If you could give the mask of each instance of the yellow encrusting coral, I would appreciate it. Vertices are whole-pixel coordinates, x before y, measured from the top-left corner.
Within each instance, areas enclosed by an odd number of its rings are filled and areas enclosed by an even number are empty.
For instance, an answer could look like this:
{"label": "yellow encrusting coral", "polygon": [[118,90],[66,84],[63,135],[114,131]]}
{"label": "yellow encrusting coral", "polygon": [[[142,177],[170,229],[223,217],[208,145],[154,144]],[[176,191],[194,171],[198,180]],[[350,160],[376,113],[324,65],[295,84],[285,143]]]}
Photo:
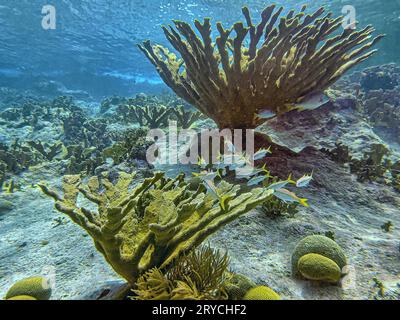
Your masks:
{"label": "yellow encrusting coral", "polygon": [[[374,29],[371,25],[359,30],[347,29],[331,37],[342,25],[342,17],[334,18],[322,8],[310,14],[305,14],[306,6],[302,7],[300,11],[290,10],[288,14],[279,18],[284,9],[273,4],[267,7],[261,14],[261,23],[254,25],[248,8],[244,7],[242,11],[247,23],[238,22],[228,29],[224,29],[222,23],[217,23],[219,36],[213,41],[210,19],[206,18],[202,24],[197,19],[194,23],[201,39],[188,23],[174,20],[174,27],[163,27],[164,34],[173,47],[180,53],[181,58],[160,45],[152,45],[149,40],[138,46],[156,68],[162,79],[177,95],[196,107],[202,112],[216,122],[220,129],[253,129],[266,120],[255,116],[262,110],[267,109],[278,115],[297,108],[295,104],[301,102],[310,95],[321,93],[341,77],[346,71],[374,54],[377,50],[369,51],[384,35],[371,39]],[[237,35],[231,36],[234,31]]]}
{"label": "yellow encrusting coral", "polygon": [[246,294],[243,299],[246,300],[281,300],[281,298],[279,294],[278,294],[270,288],[265,286],[259,286],[249,290]]}
{"label": "yellow encrusting coral", "polygon": [[[92,177],[85,183],[77,176],[65,176],[63,183],[63,197],[43,184],[38,184],[44,193],[56,200],[55,206],[57,210],[67,215],[93,238],[95,245],[115,271],[123,277],[133,286],[140,275],[154,268],[165,268],[178,257],[196,248],[211,234],[257,206],[267,199],[274,191],[258,188],[246,193],[240,193],[240,187],[221,182],[218,186],[218,194],[226,199],[224,208],[220,207],[219,200],[204,192],[205,187],[201,184],[197,190],[191,191],[188,183],[184,182],[184,174],[174,179],[166,178],[164,173],[158,172],[151,178],[146,179],[134,188],[130,188],[135,180],[135,174],[120,173],[114,184],[106,174],[101,177]],[[78,194],[97,205],[97,210],[93,211],[78,204]]]}

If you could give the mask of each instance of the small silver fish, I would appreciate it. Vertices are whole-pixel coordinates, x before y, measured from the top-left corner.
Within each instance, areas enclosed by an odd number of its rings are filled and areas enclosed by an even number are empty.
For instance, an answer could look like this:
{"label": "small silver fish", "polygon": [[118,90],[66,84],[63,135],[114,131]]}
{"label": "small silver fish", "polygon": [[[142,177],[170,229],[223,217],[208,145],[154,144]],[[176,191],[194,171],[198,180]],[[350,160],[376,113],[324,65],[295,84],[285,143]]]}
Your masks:
{"label": "small silver fish", "polygon": [[207,163],[203,157],[199,157],[199,160],[197,164],[199,166],[203,169],[205,169],[207,167]]}
{"label": "small silver fish", "polygon": [[312,180],[313,178],[313,173],[310,174],[312,175],[308,175],[306,174],[302,177],[296,182],[296,186],[300,188],[305,187],[307,187]]}
{"label": "small silver fish", "polygon": [[281,189],[285,187],[289,184],[295,184],[295,183],[291,178],[291,176],[289,176],[289,178],[287,180],[283,181],[279,181],[275,183],[273,183],[267,187],[267,190],[276,190]]}
{"label": "small silver fish", "polygon": [[211,194],[213,198],[218,199],[219,197],[217,189],[213,181],[211,180],[204,180],[204,184],[208,192]]}
{"label": "small silver fish", "polygon": [[266,168],[266,164],[264,164],[262,168],[257,168],[251,165],[246,165],[245,167],[237,169],[236,172],[236,177],[240,179],[244,178],[248,180],[257,175],[262,174],[267,178],[273,178],[270,174],[270,173]]}
{"label": "small silver fish", "polygon": [[249,165],[247,165],[243,167],[236,168],[235,173],[237,179],[249,179],[254,175],[256,171],[254,167]]}
{"label": "small silver fish", "polygon": [[224,162],[224,158],[222,154],[219,153],[217,156],[216,162],[214,163],[213,164],[213,168],[217,170],[221,170],[226,168],[226,166]]}
{"label": "small silver fish", "polygon": [[304,99],[299,103],[294,104],[298,108],[296,109],[305,110],[314,110],[324,105],[330,101],[329,97],[327,96],[323,93],[316,93],[304,97]]}
{"label": "small silver fish", "polygon": [[287,203],[298,203],[306,207],[308,207],[309,206],[307,202],[308,200],[304,198],[300,198],[293,193],[286,189],[277,189],[279,190],[275,190],[274,195],[281,200]]}
{"label": "small silver fish", "polygon": [[224,140],[224,142],[227,148],[227,151],[233,154],[236,152],[236,148],[233,143],[229,140]]}
{"label": "small silver fish", "polygon": [[111,158],[107,158],[105,161],[106,164],[112,166],[114,164],[114,160]]}
{"label": "small silver fish", "polygon": [[270,147],[267,149],[261,149],[254,154],[253,156],[253,160],[255,161],[263,159],[267,154],[271,154],[271,149]]}
{"label": "small silver fish", "polygon": [[242,168],[248,164],[247,159],[242,155],[240,155],[236,154],[232,156],[229,163],[230,163],[229,168],[231,170],[236,170],[240,168]]}
{"label": "small silver fish", "polygon": [[199,173],[193,173],[194,176],[199,178],[204,181],[214,181],[214,179],[220,174],[216,171],[214,172],[212,171],[203,171]]}
{"label": "small silver fish", "polygon": [[251,186],[260,184],[262,182],[266,179],[267,179],[267,176],[263,176],[264,175],[260,176],[257,176],[252,178],[248,181],[247,186]]}
{"label": "small silver fish", "polygon": [[276,115],[277,114],[267,109],[266,109],[264,110],[263,110],[258,114],[257,115],[258,118],[263,119],[270,119],[275,117]]}
{"label": "small silver fish", "polygon": [[262,169],[257,169],[253,168],[251,171],[251,169],[246,171],[249,171],[247,172],[248,176],[247,178],[249,179],[264,172]]}

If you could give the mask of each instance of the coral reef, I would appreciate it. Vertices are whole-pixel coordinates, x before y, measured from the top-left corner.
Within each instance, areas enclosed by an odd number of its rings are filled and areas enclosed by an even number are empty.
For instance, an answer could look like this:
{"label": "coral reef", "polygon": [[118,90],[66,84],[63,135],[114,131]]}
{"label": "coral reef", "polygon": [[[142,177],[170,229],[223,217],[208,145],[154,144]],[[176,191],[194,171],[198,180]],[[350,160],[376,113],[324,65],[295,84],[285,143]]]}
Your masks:
{"label": "coral reef", "polygon": [[362,89],[367,92],[374,90],[393,90],[396,86],[400,84],[399,69],[392,64],[385,67],[379,67],[381,66],[366,68],[361,74],[360,81]]}
{"label": "coral reef", "polygon": [[[43,184],[39,184],[43,192],[55,200],[57,210],[67,215],[93,238],[95,245],[115,271],[133,285],[141,274],[153,268],[165,268],[177,257],[197,247],[211,234],[230,222],[254,208],[268,198],[274,192],[270,190],[255,189],[250,192],[239,194],[240,187],[221,182],[217,191],[224,200],[222,206],[219,199],[215,199],[200,187],[197,191],[191,191],[182,174],[175,179],[165,178],[163,173],[156,173],[153,178],[146,179],[131,191],[128,189],[135,179],[135,175],[120,173],[114,184],[106,177],[92,177],[84,184],[78,176],[65,176],[63,183],[63,197]],[[79,206],[77,202],[78,194],[82,194],[85,198],[98,206],[97,212]]]}
{"label": "coral reef", "polygon": [[184,129],[188,129],[189,128],[197,121],[202,118],[202,113],[200,112],[193,112],[189,110],[185,109],[185,107],[183,106],[179,106],[173,109],[172,108],[173,115],[174,114],[177,121],[178,126]]}
{"label": "coral reef", "polygon": [[[384,232],[380,226],[389,221],[398,226],[398,197],[388,184],[374,183],[360,183],[350,175],[347,167],[334,163],[324,154],[313,148],[307,148],[294,159],[279,158],[274,153],[269,158],[268,169],[285,179],[290,171],[296,178],[314,169],[314,181],[304,192],[312,207],[305,209],[300,206],[294,219],[277,219],[270,223],[257,209],[214,234],[211,241],[213,248],[229,250],[232,279],[230,284],[231,274],[227,274],[224,288],[230,300],[242,299],[247,291],[257,285],[267,285],[278,290],[287,299],[365,299],[370,296],[372,276],[376,274],[385,286],[385,295],[379,299],[388,299],[395,296],[396,277],[398,256],[398,228],[393,228],[390,233]],[[65,219],[48,219],[52,200],[41,196],[37,189],[29,187],[40,179],[46,179],[49,185],[58,185],[59,176],[68,168],[75,169],[71,161],[71,153],[62,160],[55,159],[49,163],[42,159],[39,166],[33,166],[16,174],[8,173],[8,178],[19,185],[23,183],[23,189],[17,188],[13,194],[3,193],[0,198],[12,202],[14,209],[6,202],[4,212],[0,210],[0,231],[3,240],[0,244],[0,256],[7,257],[1,268],[0,287],[4,294],[16,279],[28,276],[27,272],[40,274],[42,265],[53,264],[62,270],[64,276],[58,278],[53,294],[54,299],[106,299],[117,297],[107,293],[110,287],[124,284],[93,247],[91,238],[83,235],[79,228]],[[338,159],[354,158],[361,159],[374,143],[383,143],[372,136],[371,140],[363,139],[372,131],[371,126],[366,127],[360,126],[362,119],[351,99],[343,100],[337,103],[337,107],[327,106],[313,112],[293,113],[298,121],[291,125],[288,113],[285,123],[280,122],[293,146],[303,147],[301,139],[317,147],[333,148],[338,140],[348,152],[338,153]],[[357,269],[357,290],[342,290],[339,286],[307,285],[289,277],[287,253],[299,239],[310,234],[324,234],[328,229],[346,250],[352,265],[364,267]],[[43,130],[33,132],[28,128],[8,128],[1,132],[7,136],[3,144],[10,150],[13,139],[17,134],[22,138],[17,143],[31,153],[26,141],[38,141],[52,145],[62,139],[67,149],[74,149],[76,145],[66,143],[61,132],[57,136],[60,124],[58,120],[47,122]],[[106,148],[123,141],[126,128],[130,130],[136,126],[124,126],[122,121],[113,122],[111,110],[107,113],[107,134],[112,141]],[[70,171],[81,175],[84,187],[90,175],[97,174],[101,180],[101,170],[111,170],[109,178],[114,181],[116,170],[129,170],[125,165],[114,167],[109,163],[104,167],[102,159],[99,163],[101,169]],[[83,153],[82,159],[101,158],[102,150],[94,146],[87,148],[80,144],[78,153]],[[389,143],[391,161],[395,162],[384,176],[398,174],[399,167],[394,160],[397,155]],[[80,195],[79,204],[91,210],[95,208]],[[167,171],[169,176],[174,177],[184,167],[177,167]],[[167,267],[158,269],[164,275],[175,263],[175,259]],[[201,183],[201,179],[197,179],[190,189],[195,192]],[[25,238],[19,238],[18,230],[25,230]],[[87,287],[87,283],[93,283],[93,291]],[[87,119],[96,118],[87,112]],[[338,161],[349,165],[350,160]],[[147,98],[142,97],[143,105]],[[31,214],[35,207],[35,215]],[[139,97],[136,103],[140,105]]]}
{"label": "coral reef", "polygon": [[400,98],[399,91],[398,87],[397,89],[389,90],[382,90],[371,91],[367,93],[363,96],[362,105],[363,110],[372,125],[377,128],[386,130],[393,131],[392,135],[395,137],[399,135],[400,132],[398,128],[398,124],[400,120]]}
{"label": "coral reef", "polygon": [[399,139],[400,133],[398,124],[400,120],[400,68],[395,64],[388,64],[369,68],[362,71],[356,72],[345,79],[338,87],[341,91],[346,91],[357,98],[357,107],[363,115],[374,128],[375,132],[384,138],[389,138],[393,141],[399,143]]}
{"label": "coral reef", "polygon": [[[318,110],[299,113],[295,110],[270,120],[261,130],[266,129],[272,140],[299,151],[307,145],[313,145],[317,148],[307,148],[292,159],[274,153],[268,157],[268,172],[286,179],[289,172],[295,177],[314,172],[313,183],[304,192],[310,203],[309,209],[292,206],[297,215],[290,219],[265,220],[265,216],[287,216],[292,207],[271,195],[255,210],[215,233],[210,233],[212,247],[222,251],[229,250],[230,271],[219,277],[217,293],[200,289],[193,272],[188,280],[180,274],[179,281],[170,282],[177,266],[183,266],[196,250],[190,249],[178,253],[181,247],[166,257],[156,249],[156,265],[151,269],[149,262],[155,246],[149,245],[138,265],[140,271],[126,287],[136,291],[141,285],[143,300],[147,294],[168,299],[243,299],[248,291],[259,285],[266,285],[277,290],[286,299],[398,299],[398,271],[399,198],[395,191],[400,189],[400,164],[396,141],[397,122],[399,69],[381,65],[366,78],[362,71],[344,79],[344,83],[335,85],[332,101]],[[140,94],[133,98],[112,97],[103,101],[103,114],[98,113],[99,104],[86,105],[63,98],[45,102],[39,100],[7,105],[0,120],[0,176],[3,187],[0,197],[0,256],[6,257],[0,269],[0,287],[4,295],[14,281],[33,274],[41,274],[40,266],[49,264],[56,265],[64,275],[58,278],[52,297],[58,299],[84,298],[99,299],[126,298],[127,290],[114,290],[108,295],[111,281],[115,287],[125,285],[108,265],[117,266],[114,253],[122,259],[135,253],[147,233],[160,237],[157,245],[165,240],[154,224],[170,227],[168,217],[183,207],[211,196],[203,190],[201,177],[196,177],[186,189],[186,182],[177,182],[161,196],[157,184],[142,192],[128,205],[118,214],[118,205],[142,187],[142,176],[148,176],[138,163],[145,162],[145,151],[149,142],[145,138],[147,129],[137,127],[141,123],[118,112],[127,106],[133,109],[160,107],[170,109],[168,120],[177,120],[180,127],[190,127],[196,130],[205,125],[202,120],[191,125],[192,109],[181,100],[167,95],[151,96]],[[339,240],[357,273],[357,289],[342,290],[339,286],[304,283],[287,275],[288,251],[296,241],[310,234]],[[92,245],[92,238],[65,218],[47,219],[53,202],[31,186],[41,179],[51,185],[57,185],[59,176],[65,174],[78,174],[64,185],[68,192],[58,195],[57,205],[77,212],[78,225],[86,224],[102,231],[102,241],[93,239],[99,252],[105,252],[105,261]],[[340,262],[322,249],[302,254],[298,259],[296,277],[330,283],[345,282],[347,278],[342,279]],[[139,175],[126,187],[120,187],[115,200],[111,190],[135,169]],[[181,232],[170,229],[172,236],[183,233],[196,218],[201,219],[195,209],[183,223]],[[191,167],[180,166],[172,168],[158,167],[173,178],[182,170],[192,171]],[[225,203],[213,198],[213,209],[216,213]],[[175,197],[177,189],[185,188],[182,194],[193,194],[190,202],[184,195]],[[96,209],[96,200],[108,193],[110,197]],[[242,187],[238,195],[252,189],[241,179]],[[113,241],[122,243],[120,250],[110,249]],[[63,201],[75,193],[80,193],[76,201]],[[10,299],[35,299],[24,294]],[[92,283],[96,293],[88,292],[87,283]],[[126,215],[118,232],[120,218],[124,209]],[[67,131],[62,130],[65,119],[69,119]],[[24,238],[19,236],[20,229],[24,231]],[[209,225],[220,222],[221,216]],[[166,185],[172,179],[163,178]],[[91,200],[82,196],[85,191]],[[182,121],[178,119],[177,113],[181,113]],[[136,262],[129,266],[136,269]],[[208,206],[205,215],[209,217]]]}
{"label": "coral reef", "polygon": [[108,127],[108,120],[99,118],[97,119],[82,118],[82,113],[74,113],[63,119],[64,137],[66,143],[71,144],[83,144],[86,148],[95,146],[99,148],[103,148],[111,143],[111,139],[108,135],[107,125]]}
{"label": "coral reef", "polygon": [[32,165],[37,164],[37,157],[33,154],[32,149],[28,146],[19,142],[19,140],[15,140],[9,145],[4,144],[0,144],[0,183],[3,184],[7,179],[11,179],[13,174],[17,174],[25,170]]}
{"label": "coral reef", "polygon": [[67,114],[76,112],[80,109],[73,102],[71,98],[62,96],[48,102],[43,102],[29,101],[19,106],[15,106],[7,109],[0,113],[0,118],[4,120],[4,125],[11,127],[13,126],[23,128],[21,127],[31,126],[35,132],[36,131],[42,129],[44,125],[42,122],[54,122],[58,121]]}
{"label": "coral reef", "polygon": [[137,123],[142,127],[155,128],[166,128],[170,120],[176,120],[179,127],[186,129],[202,117],[201,113],[197,111],[192,111],[190,106],[182,100],[170,95],[152,96],[142,95],[138,95],[134,98],[122,100],[122,102],[116,107],[115,112],[110,118],[114,121],[128,124]]}
{"label": "coral reef", "polygon": [[354,157],[350,154],[349,147],[337,142],[335,149],[329,150],[324,148],[320,150],[328,155],[332,160],[340,164],[349,166],[351,173],[356,175],[359,182],[378,182],[392,185],[395,190],[399,191],[400,174],[400,161],[394,162],[389,158],[390,154],[390,151],[386,145],[380,144],[372,144],[369,151],[364,153],[360,159]]}
{"label": "coral reef", "polygon": [[40,141],[28,141],[27,144],[29,146],[45,160],[47,161],[51,161],[57,157],[63,152],[65,147],[64,146],[62,142],[57,142],[51,145],[47,143],[44,143]]}
{"label": "coral reef", "polygon": [[114,96],[104,99],[101,103],[100,110],[100,114],[104,114],[110,111],[110,109],[111,109],[127,102],[127,99],[122,97]]}
{"label": "coral reef", "polygon": [[143,124],[151,129],[159,128],[163,128],[167,126],[169,117],[171,110],[164,106],[154,106],[152,107],[147,105],[143,107],[136,107],[136,117],[139,119],[143,119],[141,126]]}
{"label": "coral reef", "polygon": [[22,92],[13,88],[5,87],[0,87],[0,110],[4,110],[5,109],[10,108],[21,105],[30,103],[31,104],[38,102],[41,99],[35,95],[31,93],[33,92]]}
{"label": "coral reef", "polygon": [[115,132],[109,133],[115,142],[113,145],[103,150],[102,155],[105,158],[111,158],[114,162],[114,164],[119,164],[125,162],[131,163],[134,160],[139,160],[146,161],[146,152],[149,147],[154,143],[147,138],[148,130],[145,128],[138,128],[136,129],[130,129],[120,132]]}
{"label": "coral reef", "polygon": [[[219,37],[213,42],[210,19],[205,19],[203,23],[195,20],[195,26],[201,37],[200,39],[188,23],[174,20],[175,30],[172,26],[163,28],[166,38],[180,54],[181,59],[161,45],[152,45],[149,40],[138,46],[155,67],[163,80],[180,97],[197,108],[203,113],[215,121],[220,129],[254,128],[266,121],[256,116],[265,108],[277,116],[297,108],[296,103],[303,101],[308,96],[321,92],[337,81],[344,73],[376,52],[368,50],[384,36],[380,35],[370,41],[374,28],[369,26],[359,30],[345,30],[339,35],[328,38],[341,26],[342,17],[332,18],[330,13],[324,15],[324,7],[309,15],[305,15],[306,5],[299,11],[291,10],[276,23],[284,8],[271,5],[262,12],[259,25],[254,25],[248,8],[244,7],[242,11],[246,19],[247,27],[241,22],[235,23],[232,28],[224,29],[221,23],[216,23]],[[234,30],[237,36],[231,36]]]}
{"label": "coral reef", "polygon": [[[28,103],[4,110],[0,115],[6,122],[3,128],[10,128],[5,131],[7,137],[0,144],[0,183],[2,184],[13,176],[22,174],[32,167],[46,165],[53,168],[58,172],[65,174],[77,174],[94,175],[97,168],[107,165],[108,157],[114,161],[112,167],[123,162],[132,167],[150,167],[146,160],[146,150],[151,142],[145,140],[145,131],[141,129],[119,129],[119,123],[115,125],[113,117],[100,117],[93,115],[85,108],[78,107],[72,99],[67,97],[60,97],[47,102]],[[117,100],[122,103],[129,99],[115,97],[107,103],[113,103]],[[26,126],[32,126],[32,129],[25,130],[26,134],[21,133]],[[134,101],[144,101],[141,105],[148,101],[138,97]],[[33,125],[32,118],[36,119]]]}
{"label": "coral reef", "polygon": [[70,145],[66,147],[67,153],[65,157],[63,158],[67,160],[65,171],[66,174],[78,174],[83,173],[86,175],[92,175],[95,173],[95,169],[104,163],[104,159],[101,154],[98,148],[94,147],[85,148],[81,143],[77,145]]}
{"label": "coral reef", "polygon": [[356,173],[359,181],[361,182],[368,181],[373,181],[384,176],[384,175],[389,169],[392,163],[387,159],[383,160],[385,156],[388,155],[389,151],[386,146],[378,144],[373,144],[369,152],[365,153],[362,159],[352,159],[350,163],[350,169],[351,173]]}
{"label": "coral reef", "polygon": [[351,162],[352,158],[350,154],[350,150],[348,146],[346,146],[339,142],[335,142],[335,148],[331,149],[331,150],[324,148],[321,149],[321,151],[327,154],[331,159],[337,163],[341,164],[345,164]]}

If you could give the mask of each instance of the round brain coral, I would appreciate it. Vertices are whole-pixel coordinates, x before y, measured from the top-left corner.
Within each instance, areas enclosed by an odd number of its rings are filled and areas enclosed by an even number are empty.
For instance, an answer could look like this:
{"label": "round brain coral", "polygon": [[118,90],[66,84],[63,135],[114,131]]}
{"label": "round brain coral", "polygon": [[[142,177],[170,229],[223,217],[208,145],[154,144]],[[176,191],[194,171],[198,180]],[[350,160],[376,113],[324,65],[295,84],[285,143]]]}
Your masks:
{"label": "round brain coral", "polygon": [[340,280],[341,276],[341,270],[337,264],[332,260],[328,258],[318,254],[308,254],[303,256],[299,260],[298,265],[298,269],[302,276],[307,279],[328,282],[336,283]]}
{"label": "round brain coral", "polygon": [[281,300],[281,296],[271,289],[265,286],[259,286],[249,290],[244,297],[244,300]]}
{"label": "round brain coral", "polygon": [[37,300],[37,299],[31,296],[23,295],[19,296],[17,296],[7,299],[8,300],[22,300],[20,301],[25,300]]}
{"label": "round brain coral", "polygon": [[336,242],[329,238],[325,236],[319,235],[311,235],[313,236],[308,236],[301,240],[297,245],[292,255],[291,264],[292,262],[292,272],[293,276],[297,277],[301,276],[298,269],[298,264],[301,257],[311,253],[318,254],[330,259],[336,263],[340,269],[341,269],[347,265],[347,260],[344,252],[340,246]]}
{"label": "round brain coral", "polygon": [[31,277],[19,281],[12,286],[8,291],[5,298],[6,300],[10,299],[14,297],[23,296],[30,296],[38,300],[49,300],[52,292],[51,288],[47,285],[48,281],[45,277]]}

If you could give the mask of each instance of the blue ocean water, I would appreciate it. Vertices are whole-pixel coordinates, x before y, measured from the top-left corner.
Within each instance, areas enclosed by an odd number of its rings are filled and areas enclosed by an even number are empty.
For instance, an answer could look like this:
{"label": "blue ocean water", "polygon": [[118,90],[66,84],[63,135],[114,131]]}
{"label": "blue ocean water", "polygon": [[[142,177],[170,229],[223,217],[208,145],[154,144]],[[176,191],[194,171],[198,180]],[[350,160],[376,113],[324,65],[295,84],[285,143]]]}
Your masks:
{"label": "blue ocean water", "polygon": [[[162,25],[169,24],[172,19],[181,19],[189,22],[206,17],[211,17],[214,23],[222,20],[226,26],[242,19],[241,8],[244,4],[250,7],[255,17],[266,5],[266,1],[252,0],[113,0],[55,0],[51,1],[27,0],[12,1],[0,0],[0,86],[5,84],[28,88],[32,83],[42,78],[62,81],[69,89],[86,89],[96,96],[106,96],[112,94],[126,95],[146,89],[159,91],[164,85],[149,62],[143,56],[135,45],[146,39],[168,46],[161,29]],[[399,61],[400,43],[400,0],[355,0],[350,3],[356,8],[356,18],[362,27],[372,23],[379,33],[384,33],[388,36],[379,45],[380,53],[359,67]],[[287,9],[299,8],[305,3],[309,6],[310,11],[322,5],[339,15],[348,1],[337,0],[297,1],[288,0],[283,2],[279,0],[275,3],[284,5]],[[42,7],[49,4],[54,6],[56,13],[56,30],[44,30],[42,26]]]}

